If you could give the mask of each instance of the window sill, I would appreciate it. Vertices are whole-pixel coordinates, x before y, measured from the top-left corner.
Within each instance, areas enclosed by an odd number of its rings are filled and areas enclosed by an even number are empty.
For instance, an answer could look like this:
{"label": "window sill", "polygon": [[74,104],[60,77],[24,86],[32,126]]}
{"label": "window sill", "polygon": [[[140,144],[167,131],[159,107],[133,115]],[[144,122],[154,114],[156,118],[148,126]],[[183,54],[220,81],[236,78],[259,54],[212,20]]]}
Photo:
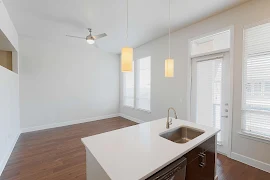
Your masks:
{"label": "window sill", "polygon": [[132,107],[133,106],[122,105],[122,107],[127,108],[129,108],[133,110],[141,111],[146,113],[151,114],[151,111],[143,109]]}
{"label": "window sill", "polygon": [[250,133],[243,131],[241,131],[237,133],[239,134],[239,135],[245,138],[246,138],[257,141],[265,143],[270,144],[270,139],[266,137],[264,137]]}
{"label": "window sill", "polygon": [[149,113],[150,115],[151,111],[149,110],[148,110],[137,108],[133,108],[136,110],[141,111],[147,113]]}
{"label": "window sill", "polygon": [[123,105],[122,106],[122,107],[127,108],[135,109],[133,106]]}

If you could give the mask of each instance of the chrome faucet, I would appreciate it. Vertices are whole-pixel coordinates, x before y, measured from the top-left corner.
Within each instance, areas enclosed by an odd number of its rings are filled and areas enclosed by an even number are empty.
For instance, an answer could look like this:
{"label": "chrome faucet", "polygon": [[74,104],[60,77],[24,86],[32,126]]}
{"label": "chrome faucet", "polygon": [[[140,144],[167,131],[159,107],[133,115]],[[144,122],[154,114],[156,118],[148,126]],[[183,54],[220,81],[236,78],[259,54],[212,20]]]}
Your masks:
{"label": "chrome faucet", "polygon": [[178,119],[176,112],[177,111],[173,108],[171,106],[168,110],[167,120],[166,124],[166,128],[169,129],[171,124],[172,124],[172,119],[170,119],[169,114],[171,109],[174,111],[175,119]]}

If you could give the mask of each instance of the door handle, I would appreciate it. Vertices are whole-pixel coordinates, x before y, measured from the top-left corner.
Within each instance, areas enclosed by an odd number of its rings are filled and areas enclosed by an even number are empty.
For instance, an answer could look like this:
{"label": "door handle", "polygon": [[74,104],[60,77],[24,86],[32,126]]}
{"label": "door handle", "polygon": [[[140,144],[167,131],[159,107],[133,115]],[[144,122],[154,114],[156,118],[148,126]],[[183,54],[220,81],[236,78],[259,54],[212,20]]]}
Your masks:
{"label": "door handle", "polygon": [[206,154],[202,152],[200,153],[199,154],[200,160],[199,167],[204,168],[206,165]]}
{"label": "door handle", "polygon": [[228,118],[228,115],[224,116],[222,116],[220,117]]}

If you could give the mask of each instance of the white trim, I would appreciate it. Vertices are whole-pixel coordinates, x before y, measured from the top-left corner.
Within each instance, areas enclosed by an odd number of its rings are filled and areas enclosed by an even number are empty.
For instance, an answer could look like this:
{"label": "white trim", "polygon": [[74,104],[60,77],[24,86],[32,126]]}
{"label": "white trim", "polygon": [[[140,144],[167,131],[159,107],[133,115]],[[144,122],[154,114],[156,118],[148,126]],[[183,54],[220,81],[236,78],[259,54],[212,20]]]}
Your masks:
{"label": "white trim", "polygon": [[218,50],[205,53],[204,53],[193,55],[190,56],[191,59],[199,57],[208,56],[208,55],[219,54],[225,53],[230,51],[230,48],[226,48],[224,49]]}
{"label": "white trim", "polygon": [[[139,111],[144,112],[150,114],[151,114],[151,110],[147,110],[139,108],[129,106],[125,105],[122,105],[122,108],[128,108],[135,111]],[[151,101],[151,100],[150,99],[150,101]]]}
{"label": "white trim", "polygon": [[3,160],[2,161],[0,165],[0,177],[5,167],[12,152],[21,133],[19,132],[18,132],[15,137],[12,141],[10,146],[8,150],[9,151],[5,153],[7,154],[5,155]]}
{"label": "white trim", "polygon": [[[147,110],[139,108],[133,108],[136,110],[141,111],[146,113],[151,114],[151,110]],[[150,101],[151,101],[151,100],[150,99]]]}
{"label": "white trim", "polygon": [[186,101],[187,105],[187,120],[190,121],[191,121],[191,97],[192,91],[191,93],[192,87],[192,63],[191,59],[192,61],[191,54],[191,44],[192,40],[190,38],[188,41],[188,55],[187,72],[187,103]]}
{"label": "white trim", "polygon": [[[224,58],[224,54],[227,52],[222,52],[217,54],[216,53],[205,55],[207,56],[199,56],[192,58],[191,62],[192,61],[193,61],[195,60],[197,62],[212,60]],[[226,51],[228,52],[230,51]]]}
{"label": "white trim", "polygon": [[118,117],[118,114],[110,114],[112,115],[107,115],[95,117],[93,117],[85,119],[76,120],[64,122],[59,123],[55,123],[46,125],[31,127],[27,128],[23,128],[21,129],[22,133],[37,131],[42,130],[53,128],[66,126],[71,125],[83,123],[94,121],[101,120],[109,118]]}
{"label": "white trim", "polygon": [[228,116],[229,121],[228,124],[229,129],[228,138],[228,152],[227,157],[231,157],[232,149],[232,138],[233,120],[233,111],[234,89],[234,53],[234,47],[235,49],[234,42],[235,30],[233,25],[231,26],[230,27],[230,34],[231,32],[230,41],[230,68],[229,66],[230,72],[230,91],[229,104],[228,111],[229,109]]}
{"label": "white trim", "polygon": [[[191,118],[191,109],[192,81],[192,65],[191,46],[191,42],[195,40],[215,34],[216,34],[223,31],[230,30],[230,46],[229,50],[230,62],[230,88],[229,107],[228,119],[229,121],[229,127],[228,140],[228,152],[227,156],[231,158],[232,146],[232,128],[233,108],[233,74],[234,68],[233,70],[234,58],[234,25],[230,25],[230,26],[213,31],[212,32],[203,34],[199,36],[194,37],[188,40],[188,54],[187,73],[187,120],[189,121],[195,122],[194,120],[192,121]],[[213,52],[209,53],[211,54],[212,53],[213,55]],[[202,56],[202,55],[203,54],[199,55]]]}
{"label": "white trim", "polygon": [[225,153],[221,152],[217,150],[217,153],[228,157],[229,156]]}
{"label": "white trim", "polygon": [[260,136],[255,134],[246,132],[245,131],[242,131],[238,132],[239,135],[245,138],[246,138],[257,141],[265,143],[270,144],[270,139],[265,137]]}
{"label": "white trim", "polygon": [[257,168],[266,172],[270,173],[270,164],[265,163],[251,158],[245,156],[232,152],[231,154],[231,158],[237,161],[239,161],[253,167]]}
{"label": "white trim", "polygon": [[247,63],[246,64],[245,51],[245,36],[247,28],[243,28],[242,43],[242,52],[241,67],[242,71],[241,78],[241,106],[241,130],[245,129],[245,125],[246,121],[243,121],[243,117],[242,112],[244,105],[243,99],[247,99],[245,97],[245,89],[242,87],[246,87],[244,85],[246,81],[246,78],[244,70]]}
{"label": "white trim", "polygon": [[121,113],[119,113],[119,116],[129,120],[140,124],[140,123],[144,123],[145,121],[132,117]]}
{"label": "white trim", "polygon": [[[126,105],[122,104],[122,108],[126,108],[135,109],[135,107],[133,106]],[[135,102],[135,99],[134,100]]]}

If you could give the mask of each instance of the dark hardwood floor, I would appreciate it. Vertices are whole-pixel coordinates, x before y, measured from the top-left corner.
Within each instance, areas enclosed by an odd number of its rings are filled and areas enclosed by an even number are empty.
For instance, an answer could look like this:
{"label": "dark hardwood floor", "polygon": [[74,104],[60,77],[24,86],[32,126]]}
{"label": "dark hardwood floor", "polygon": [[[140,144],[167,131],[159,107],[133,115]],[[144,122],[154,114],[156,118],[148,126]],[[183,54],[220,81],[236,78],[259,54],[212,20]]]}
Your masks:
{"label": "dark hardwood floor", "polygon": [[217,168],[218,180],[270,180],[270,173],[265,172],[261,170],[255,168],[242,163],[228,158],[225,156],[218,154],[217,164]]}
{"label": "dark hardwood floor", "polygon": [[[86,176],[85,171],[86,167],[85,160],[85,150],[80,138],[101,133],[134,125],[137,124],[120,117],[113,118],[81,124],[57,128],[22,134],[21,135],[16,145],[0,178],[0,180],[86,180]],[[218,155],[218,167],[217,172],[220,180],[270,180],[270,174],[267,173],[233,160],[229,159],[222,155]]]}

